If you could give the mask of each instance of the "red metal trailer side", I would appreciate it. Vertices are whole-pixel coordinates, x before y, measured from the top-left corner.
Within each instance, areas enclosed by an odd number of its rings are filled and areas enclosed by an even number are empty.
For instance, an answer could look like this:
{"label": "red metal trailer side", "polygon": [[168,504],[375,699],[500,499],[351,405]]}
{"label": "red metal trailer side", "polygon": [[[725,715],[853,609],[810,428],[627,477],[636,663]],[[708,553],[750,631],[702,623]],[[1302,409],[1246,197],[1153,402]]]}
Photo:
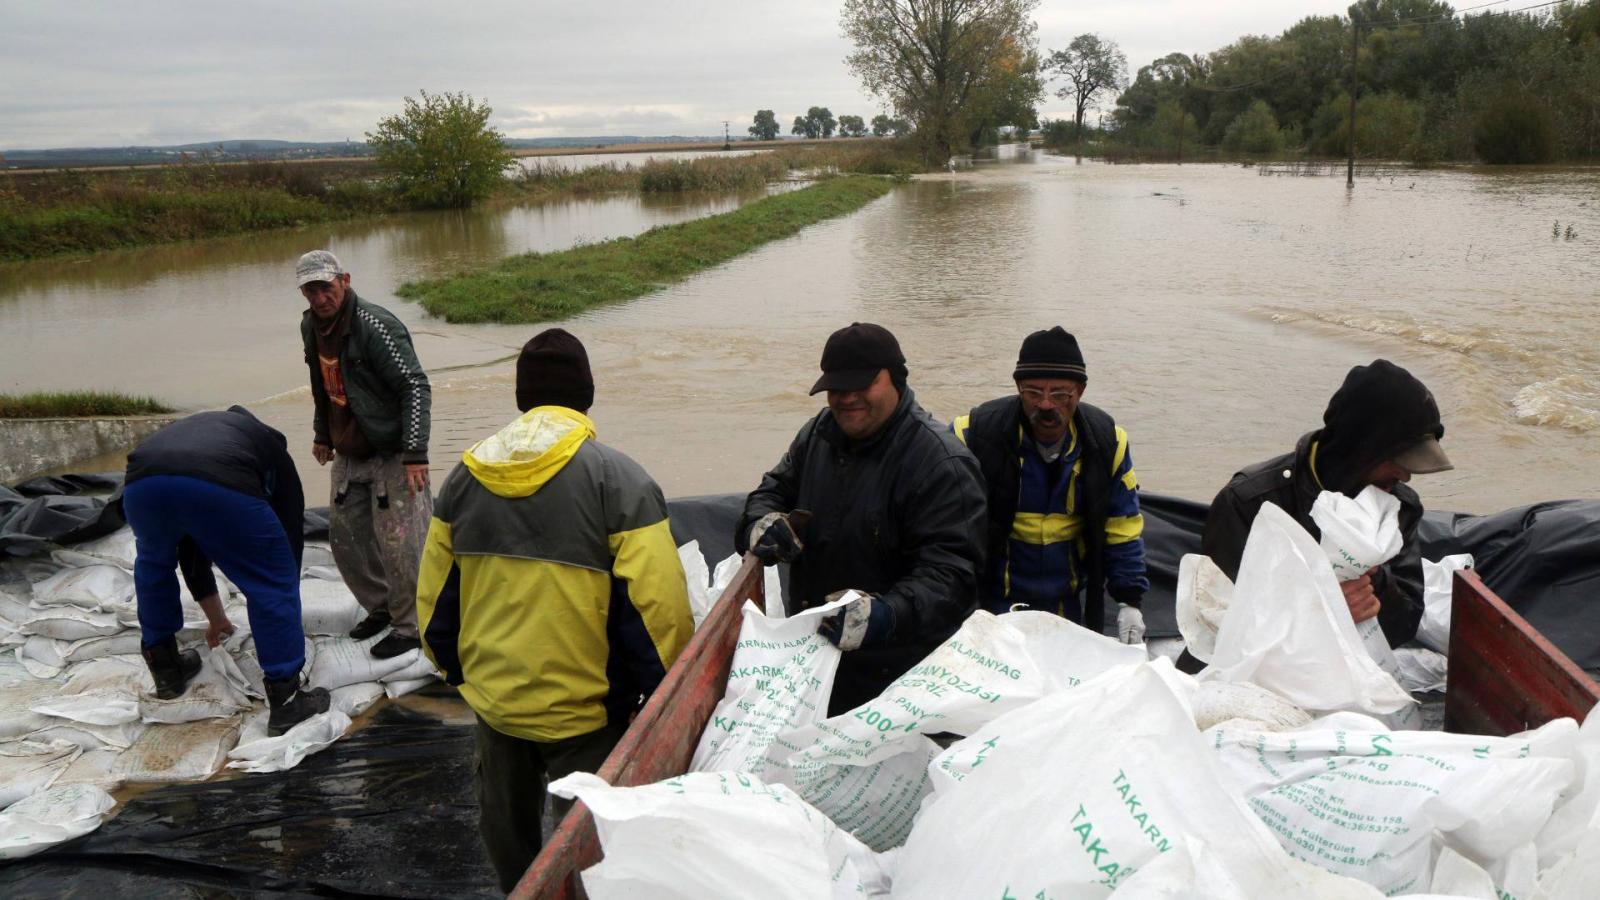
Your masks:
{"label": "red metal trailer side", "polygon": [[1454,579],[1444,727],[1446,731],[1503,736],[1534,728],[1559,717],[1572,717],[1581,723],[1600,698],[1600,686],[1481,581],[1476,572],[1462,569]]}

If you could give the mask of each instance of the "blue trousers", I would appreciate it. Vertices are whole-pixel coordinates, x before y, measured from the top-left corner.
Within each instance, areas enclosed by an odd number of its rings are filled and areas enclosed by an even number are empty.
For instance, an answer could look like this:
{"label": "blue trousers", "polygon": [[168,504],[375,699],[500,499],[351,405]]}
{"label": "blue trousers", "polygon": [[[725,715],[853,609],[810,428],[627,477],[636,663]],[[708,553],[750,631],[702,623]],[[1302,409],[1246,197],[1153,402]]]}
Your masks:
{"label": "blue trousers", "polygon": [[148,646],[164,641],[182,629],[184,619],[176,570],[179,541],[187,536],[245,595],[249,620],[261,668],[267,680],[295,678],[305,662],[298,569],[283,527],[267,502],[196,478],[163,475],[143,478],[124,488],[123,511],[136,537],[135,585],[143,645]]}

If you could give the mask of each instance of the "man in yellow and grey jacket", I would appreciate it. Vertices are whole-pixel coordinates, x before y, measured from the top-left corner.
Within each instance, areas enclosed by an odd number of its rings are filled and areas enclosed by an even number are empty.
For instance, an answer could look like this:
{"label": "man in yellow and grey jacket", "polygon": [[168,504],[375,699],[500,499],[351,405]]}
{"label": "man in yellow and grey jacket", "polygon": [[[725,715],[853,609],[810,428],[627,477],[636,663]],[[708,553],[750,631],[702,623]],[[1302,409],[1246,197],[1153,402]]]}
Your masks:
{"label": "man in yellow and grey jacket", "polygon": [[424,650],[477,713],[477,787],[481,832],[504,891],[510,891],[539,851],[546,779],[599,768],[642,703],[661,681],[693,632],[684,573],[671,535],[663,492],[632,459],[595,441],[595,428],[585,414],[593,400],[593,384],[585,349],[576,337],[552,328],[529,340],[517,362],[517,401],[523,415],[467,452],[446,480],[434,508],[419,578],[417,610]]}

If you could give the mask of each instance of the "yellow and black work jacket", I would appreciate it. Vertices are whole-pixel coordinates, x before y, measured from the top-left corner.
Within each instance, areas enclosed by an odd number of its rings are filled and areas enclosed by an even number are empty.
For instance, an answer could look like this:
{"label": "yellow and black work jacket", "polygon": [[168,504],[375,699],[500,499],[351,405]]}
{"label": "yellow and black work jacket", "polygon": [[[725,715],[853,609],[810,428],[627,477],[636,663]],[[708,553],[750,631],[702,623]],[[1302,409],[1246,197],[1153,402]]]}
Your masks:
{"label": "yellow and black work jacket", "polygon": [[547,743],[590,733],[627,714],[657,686],[693,633],[685,577],[670,530],[663,494],[646,472],[626,455],[596,442],[589,418],[564,407],[536,407],[467,452],[445,482],[434,509],[418,583],[418,619],[425,651],[483,720],[500,733]]}
{"label": "yellow and black work jacket", "polygon": [[1019,398],[1014,395],[987,402],[952,422],[952,431],[978,458],[986,481],[989,522],[988,564],[984,578],[985,608],[1002,613],[1016,604],[1057,613],[1098,632],[1104,630],[1104,593],[1118,601],[1137,604],[1148,589],[1138,485],[1126,433],[1107,413],[1089,404],[1079,403],[1059,457],[1052,464],[1044,461],[1026,427]]}

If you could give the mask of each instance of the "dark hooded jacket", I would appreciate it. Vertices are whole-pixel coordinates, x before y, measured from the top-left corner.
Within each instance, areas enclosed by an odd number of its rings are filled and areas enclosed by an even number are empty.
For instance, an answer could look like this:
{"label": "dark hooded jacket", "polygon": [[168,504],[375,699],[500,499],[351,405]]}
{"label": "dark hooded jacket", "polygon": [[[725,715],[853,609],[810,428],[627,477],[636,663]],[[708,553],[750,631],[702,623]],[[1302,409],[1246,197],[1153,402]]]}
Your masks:
{"label": "dark hooded jacket", "polygon": [[975,607],[985,543],[985,492],[978,464],[970,452],[916,403],[912,390],[905,388],[895,412],[880,432],[862,443],[849,440],[825,409],[801,428],[786,454],[748,497],[734,539],[739,552],[747,551],[750,527],[766,513],[806,509],[814,515],[797,533],[805,547],[790,568],[788,607],[792,612],[821,604],[831,592],[854,588],[873,593],[894,611],[894,628],[886,642],[845,653],[837,673],[832,709],[848,709],[876,695],[954,632]]}
{"label": "dark hooded jacket", "polygon": [[[1320,532],[1309,512],[1322,490],[1335,490],[1354,498],[1368,484],[1362,476],[1428,434],[1440,439],[1444,432],[1437,404],[1428,389],[1409,372],[1383,359],[1372,364],[1353,368],[1325,411],[1323,428],[1302,436],[1293,452],[1257,464],[1235,474],[1212,502],[1202,537],[1202,550],[1231,578],[1237,578],[1241,557],[1254,517],[1265,502],[1275,503],[1320,541]],[[1373,585],[1381,606],[1378,619],[1390,644],[1395,647],[1414,638],[1423,612],[1423,576],[1417,533],[1424,509],[1416,492],[1406,484],[1396,484],[1391,491],[1401,504],[1399,522],[1403,539],[1402,550],[1373,575]]]}

